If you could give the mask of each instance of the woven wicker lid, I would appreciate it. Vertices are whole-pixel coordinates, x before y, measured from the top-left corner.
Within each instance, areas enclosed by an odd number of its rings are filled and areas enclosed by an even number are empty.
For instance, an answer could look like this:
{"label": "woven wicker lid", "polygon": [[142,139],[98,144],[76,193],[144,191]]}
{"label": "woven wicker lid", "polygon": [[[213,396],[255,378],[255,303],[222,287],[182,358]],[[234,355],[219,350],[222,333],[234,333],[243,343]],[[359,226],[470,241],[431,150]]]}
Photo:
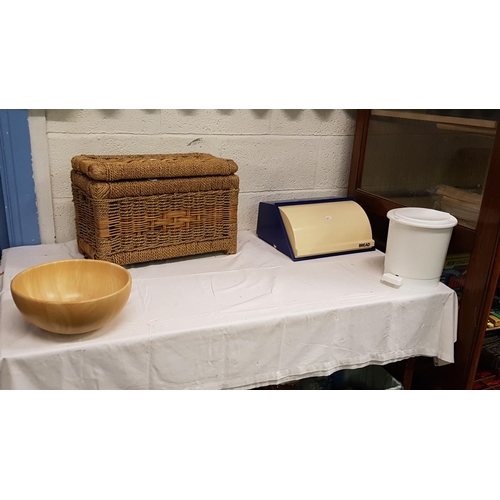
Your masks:
{"label": "woven wicker lid", "polygon": [[103,181],[113,181],[120,180],[162,178],[191,177],[222,175],[229,175],[235,173],[238,169],[237,165],[233,160],[220,158],[204,153],[186,153],[184,154],[120,155],[81,155],[73,157],[71,161],[73,169],[86,175],[91,179]]}

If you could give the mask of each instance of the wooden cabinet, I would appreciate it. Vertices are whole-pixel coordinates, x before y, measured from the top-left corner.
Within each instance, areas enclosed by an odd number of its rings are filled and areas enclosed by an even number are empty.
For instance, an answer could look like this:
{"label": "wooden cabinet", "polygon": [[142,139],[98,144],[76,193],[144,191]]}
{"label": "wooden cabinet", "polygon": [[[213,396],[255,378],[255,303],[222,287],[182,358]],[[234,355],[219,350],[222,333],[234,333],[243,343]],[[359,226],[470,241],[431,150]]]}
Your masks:
{"label": "wooden cabinet", "polygon": [[471,389],[473,383],[484,338],[487,320],[500,273],[500,138],[498,132],[499,110],[358,110],[348,191],[365,210],[370,220],[377,248],[384,252],[389,222],[385,214],[391,209],[402,206],[418,206],[443,210],[456,216],[460,223],[454,228],[448,254],[470,254],[465,283],[461,292],[458,323],[458,337],[455,347],[455,364],[436,368],[429,358],[418,358],[415,367],[414,388]]}

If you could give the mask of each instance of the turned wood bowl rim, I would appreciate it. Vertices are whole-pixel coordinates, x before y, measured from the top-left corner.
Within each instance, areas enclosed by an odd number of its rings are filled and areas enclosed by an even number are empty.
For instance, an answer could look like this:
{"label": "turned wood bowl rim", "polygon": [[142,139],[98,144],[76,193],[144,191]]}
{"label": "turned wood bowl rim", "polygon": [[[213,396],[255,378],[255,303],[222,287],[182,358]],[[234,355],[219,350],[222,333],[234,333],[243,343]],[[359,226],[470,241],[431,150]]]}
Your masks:
{"label": "turned wood bowl rim", "polygon": [[[67,259],[65,260],[59,260],[33,266],[19,272],[11,281],[10,285],[11,293],[19,296],[29,301],[39,303],[54,305],[63,305],[84,304],[98,301],[115,296],[122,292],[126,288],[131,286],[132,277],[129,271],[120,265],[106,261],[95,259]],[[50,300],[35,298],[16,290],[15,285],[16,280],[32,270],[47,266],[71,262],[86,262],[92,266],[96,263],[103,263],[107,266],[118,268],[127,275],[127,280],[126,284],[110,294],[100,296],[95,298],[83,300]]]}

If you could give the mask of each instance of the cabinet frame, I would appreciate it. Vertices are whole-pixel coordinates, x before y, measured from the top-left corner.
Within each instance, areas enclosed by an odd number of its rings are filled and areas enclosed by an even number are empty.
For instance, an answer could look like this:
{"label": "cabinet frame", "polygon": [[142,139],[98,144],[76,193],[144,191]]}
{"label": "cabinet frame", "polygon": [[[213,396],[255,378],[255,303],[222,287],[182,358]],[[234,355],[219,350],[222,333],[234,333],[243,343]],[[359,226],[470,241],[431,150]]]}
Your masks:
{"label": "cabinet frame", "polygon": [[[470,261],[458,316],[458,324],[457,341],[455,345],[455,363],[444,367],[438,367],[433,371],[437,381],[441,380],[438,388],[449,389],[471,389],[476,371],[486,330],[486,324],[497,285],[500,272],[500,137],[497,126],[494,144],[477,225],[475,230],[458,225],[454,228],[449,249],[454,253],[470,253]],[[362,190],[361,186],[371,110],[358,110],[357,115],[347,196],[354,197],[367,214],[372,226],[374,240],[378,249],[385,251],[385,246],[389,222],[386,215],[389,210],[404,206],[391,200]]]}

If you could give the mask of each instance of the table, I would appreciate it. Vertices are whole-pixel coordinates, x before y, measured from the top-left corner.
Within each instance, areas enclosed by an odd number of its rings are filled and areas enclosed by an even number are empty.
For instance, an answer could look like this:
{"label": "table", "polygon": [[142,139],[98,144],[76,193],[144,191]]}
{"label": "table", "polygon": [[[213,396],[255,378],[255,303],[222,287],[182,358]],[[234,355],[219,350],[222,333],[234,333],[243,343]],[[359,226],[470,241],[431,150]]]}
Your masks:
{"label": "table", "polygon": [[446,363],[453,362],[453,346],[456,339],[458,302],[455,292],[441,284],[431,291],[396,289],[381,283],[384,254],[378,251],[328,257],[294,262],[260,239],[251,230],[238,233],[238,252],[233,255],[215,254],[127,266],[133,278],[130,300],[118,317],[103,328],[87,334],[68,336],[46,332],[26,322],[14,305],[10,291],[10,280],[25,268],[50,261],[82,258],[74,242],[12,248],[4,251],[1,264],[4,274],[0,302],[0,389],[247,389],[332,373],[344,368],[358,368],[371,364],[381,365],[417,356],[435,357]]}

